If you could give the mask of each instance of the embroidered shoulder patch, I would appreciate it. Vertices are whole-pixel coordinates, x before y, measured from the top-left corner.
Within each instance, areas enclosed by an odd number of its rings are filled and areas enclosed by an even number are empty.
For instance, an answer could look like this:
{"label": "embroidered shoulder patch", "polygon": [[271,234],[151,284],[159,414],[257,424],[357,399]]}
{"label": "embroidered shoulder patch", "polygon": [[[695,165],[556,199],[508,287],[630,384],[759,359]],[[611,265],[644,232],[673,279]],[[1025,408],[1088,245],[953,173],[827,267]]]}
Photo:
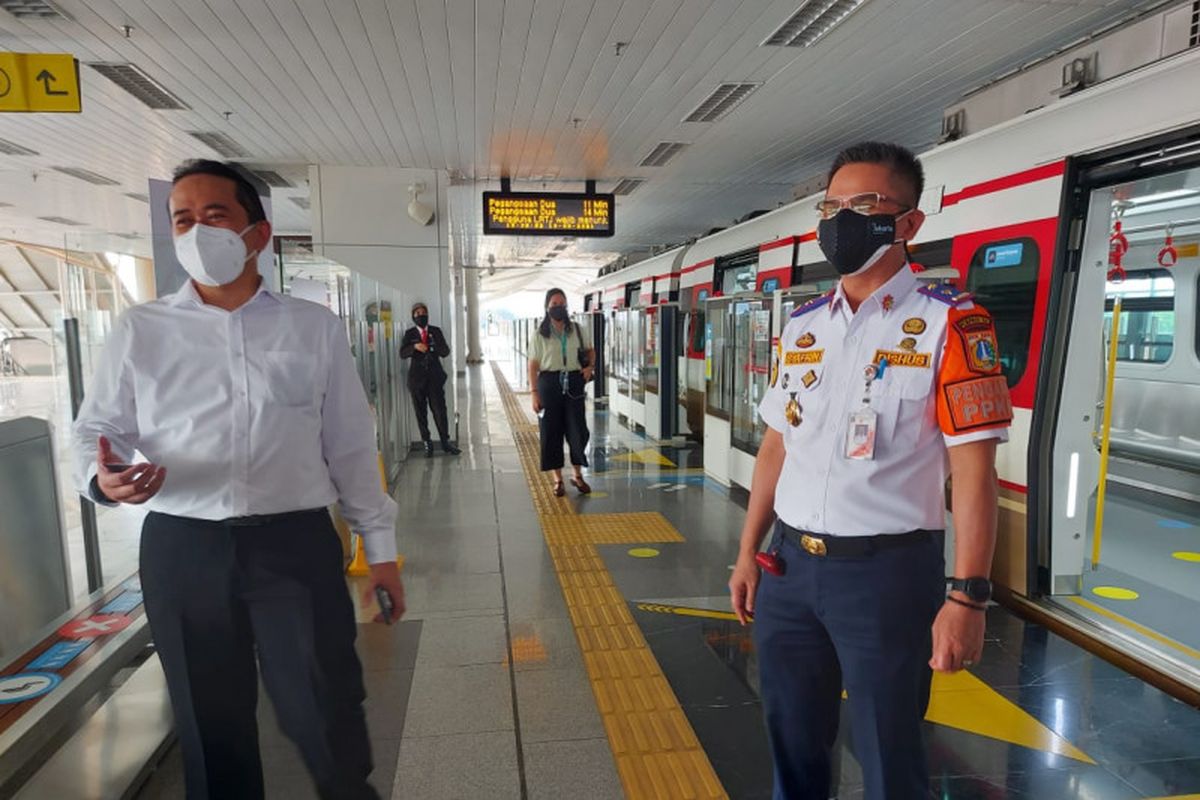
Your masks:
{"label": "embroidered shoulder patch", "polygon": [[944,430],[946,434],[955,435],[985,428],[1006,426],[1012,422],[1013,411],[1006,380],[1002,375],[972,378],[943,385],[945,407],[949,414],[950,430]]}
{"label": "embroidered shoulder patch", "polygon": [[921,294],[952,306],[957,306],[973,298],[972,293],[960,290],[952,284],[940,283],[933,285],[926,285],[919,287],[917,291]]}
{"label": "embroidered shoulder patch", "polygon": [[834,295],[834,289],[825,294],[807,301],[792,311],[791,318],[796,318],[830,302]]}

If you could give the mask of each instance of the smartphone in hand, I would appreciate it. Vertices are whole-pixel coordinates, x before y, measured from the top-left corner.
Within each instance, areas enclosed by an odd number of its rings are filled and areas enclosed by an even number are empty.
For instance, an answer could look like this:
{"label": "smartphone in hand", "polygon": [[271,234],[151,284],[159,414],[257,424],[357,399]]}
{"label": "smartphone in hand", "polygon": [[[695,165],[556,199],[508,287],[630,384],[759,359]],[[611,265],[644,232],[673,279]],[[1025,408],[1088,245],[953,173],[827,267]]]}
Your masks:
{"label": "smartphone in hand", "polygon": [[381,611],[381,615],[385,624],[389,625],[392,624],[394,609],[394,604],[390,595],[382,586],[375,586],[375,592],[376,598]]}

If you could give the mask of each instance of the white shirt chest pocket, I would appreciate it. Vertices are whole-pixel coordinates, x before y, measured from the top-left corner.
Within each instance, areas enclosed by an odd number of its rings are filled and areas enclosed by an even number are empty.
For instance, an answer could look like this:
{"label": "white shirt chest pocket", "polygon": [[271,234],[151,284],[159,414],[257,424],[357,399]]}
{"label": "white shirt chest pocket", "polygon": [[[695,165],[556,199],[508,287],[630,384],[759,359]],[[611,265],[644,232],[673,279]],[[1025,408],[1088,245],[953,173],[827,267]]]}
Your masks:
{"label": "white shirt chest pocket", "polygon": [[915,445],[924,429],[936,424],[936,406],[934,393],[934,375],[931,367],[887,367],[884,375],[872,388],[872,406],[878,414],[879,436],[881,441],[899,447]]}
{"label": "white shirt chest pocket", "polygon": [[268,404],[297,408],[316,407],[322,388],[317,386],[316,358],[312,354],[294,351],[263,351],[252,356],[248,361],[252,395],[264,398]]}

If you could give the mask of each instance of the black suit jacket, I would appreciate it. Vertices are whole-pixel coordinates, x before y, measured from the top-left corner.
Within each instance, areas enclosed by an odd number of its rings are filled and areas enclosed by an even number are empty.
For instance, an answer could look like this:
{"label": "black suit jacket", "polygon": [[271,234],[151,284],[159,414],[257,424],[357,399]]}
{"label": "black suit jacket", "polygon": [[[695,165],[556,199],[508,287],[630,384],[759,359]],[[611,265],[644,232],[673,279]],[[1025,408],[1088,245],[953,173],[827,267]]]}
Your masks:
{"label": "black suit jacket", "polygon": [[427,328],[429,339],[429,351],[419,352],[414,346],[421,342],[420,328],[413,326],[406,330],[401,341],[400,356],[411,360],[407,378],[408,387],[424,387],[444,383],[446,379],[446,375],[441,364],[441,358],[450,355],[450,348],[440,328],[430,324]]}

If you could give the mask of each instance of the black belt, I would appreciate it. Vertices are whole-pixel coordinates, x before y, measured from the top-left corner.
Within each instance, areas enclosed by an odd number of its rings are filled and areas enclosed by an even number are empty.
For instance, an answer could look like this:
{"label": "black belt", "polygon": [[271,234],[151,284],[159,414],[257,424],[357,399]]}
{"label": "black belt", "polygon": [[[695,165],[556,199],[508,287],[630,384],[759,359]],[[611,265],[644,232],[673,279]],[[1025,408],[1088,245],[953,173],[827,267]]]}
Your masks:
{"label": "black belt", "polygon": [[869,556],[882,549],[915,544],[928,541],[937,533],[942,532],[926,529],[919,529],[897,534],[885,534],[866,536],[833,536],[807,532],[793,528],[780,520],[780,527],[783,537],[811,555],[820,557],[844,558]]}
{"label": "black belt", "polygon": [[218,524],[233,527],[244,527],[263,526],[292,521],[302,517],[317,514],[328,514],[327,509],[323,508],[310,509],[270,514],[241,516],[228,518],[218,521]]}

